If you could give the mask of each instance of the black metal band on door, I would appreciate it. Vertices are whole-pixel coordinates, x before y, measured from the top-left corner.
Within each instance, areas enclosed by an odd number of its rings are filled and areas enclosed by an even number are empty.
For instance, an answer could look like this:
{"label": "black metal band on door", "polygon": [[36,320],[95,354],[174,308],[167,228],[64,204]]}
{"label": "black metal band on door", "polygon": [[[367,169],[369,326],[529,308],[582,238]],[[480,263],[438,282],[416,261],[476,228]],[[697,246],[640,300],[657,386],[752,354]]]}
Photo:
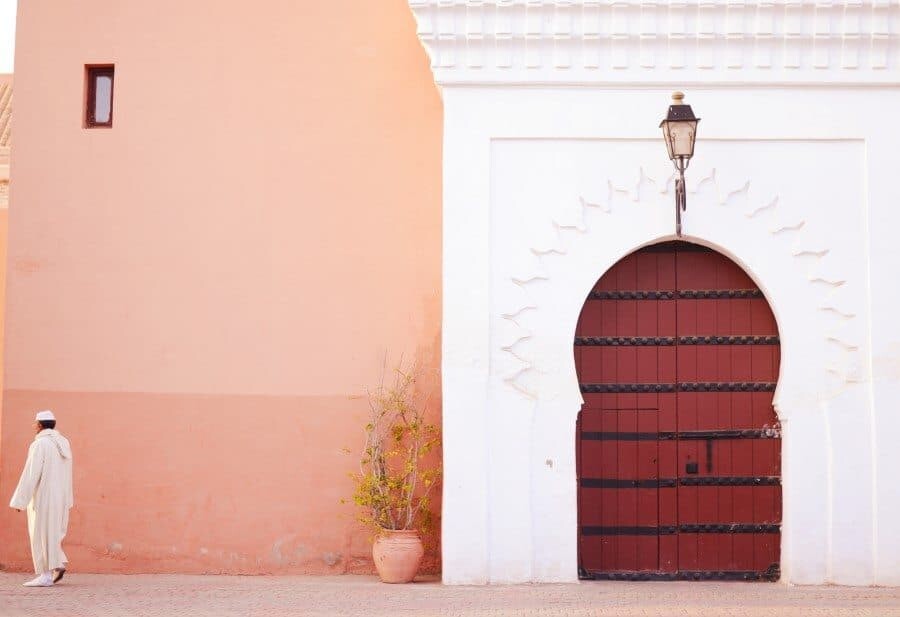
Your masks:
{"label": "black metal band on door", "polygon": [[735,523],[731,524],[685,524],[674,526],[643,526],[639,527],[613,526],[582,526],[582,535],[614,536],[619,535],[648,535],[652,536],[661,535],[672,535],[678,533],[717,533],[726,534],[769,533],[779,533],[781,527],[777,524],[764,524]]}

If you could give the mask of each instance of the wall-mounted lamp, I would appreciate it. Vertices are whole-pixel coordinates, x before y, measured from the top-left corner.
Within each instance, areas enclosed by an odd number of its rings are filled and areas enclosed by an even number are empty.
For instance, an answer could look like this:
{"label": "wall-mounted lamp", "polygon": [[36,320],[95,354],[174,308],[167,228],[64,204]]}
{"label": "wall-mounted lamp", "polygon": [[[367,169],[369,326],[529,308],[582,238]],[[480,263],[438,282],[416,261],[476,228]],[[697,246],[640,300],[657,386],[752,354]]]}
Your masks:
{"label": "wall-mounted lamp", "polygon": [[669,156],[679,174],[676,180],[676,235],[681,237],[681,214],[686,208],[686,194],[684,173],[688,166],[694,150],[697,125],[700,119],[695,117],[690,106],[683,103],[684,93],[676,92],[672,94],[673,104],[669,106],[666,118],[660,122]]}

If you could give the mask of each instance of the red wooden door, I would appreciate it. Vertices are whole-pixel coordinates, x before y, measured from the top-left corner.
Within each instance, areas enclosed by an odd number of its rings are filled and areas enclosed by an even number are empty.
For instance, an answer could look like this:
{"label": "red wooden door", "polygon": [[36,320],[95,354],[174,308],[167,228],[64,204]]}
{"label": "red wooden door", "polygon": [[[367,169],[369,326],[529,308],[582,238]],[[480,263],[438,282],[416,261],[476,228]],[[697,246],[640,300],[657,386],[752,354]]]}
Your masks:
{"label": "red wooden door", "polygon": [[625,257],[600,279],[587,300],[579,320],[575,342],[576,365],[585,402],[578,424],[579,567],[582,577],[613,579],[704,579],[777,580],[778,576],[781,510],[780,465],[780,434],[772,403],[779,362],[779,343],[775,319],[761,292],[737,265],[714,251],[681,241],[650,246]]}

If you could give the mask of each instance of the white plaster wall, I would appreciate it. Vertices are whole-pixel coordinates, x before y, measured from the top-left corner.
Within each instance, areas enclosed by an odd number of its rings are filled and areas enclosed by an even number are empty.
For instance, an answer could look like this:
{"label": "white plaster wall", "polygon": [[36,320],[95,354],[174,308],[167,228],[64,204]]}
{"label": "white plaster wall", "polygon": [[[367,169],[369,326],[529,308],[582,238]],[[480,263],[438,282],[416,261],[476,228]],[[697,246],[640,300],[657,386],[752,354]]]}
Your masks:
{"label": "white plaster wall", "polygon": [[[443,519],[443,570],[446,583],[493,583],[576,580],[575,418],[581,404],[571,351],[575,323],[589,288],[619,258],[642,245],[673,236],[674,212],[670,166],[656,125],[668,105],[669,89],[457,86],[443,88],[445,105],[443,386],[446,472]],[[775,405],[784,426],[782,580],[795,583],[900,584],[900,500],[891,480],[900,458],[894,444],[900,436],[895,410],[900,402],[900,302],[895,281],[900,262],[893,231],[899,222],[900,190],[893,167],[895,142],[900,141],[900,91],[893,88],[703,88],[689,89],[687,100],[702,119],[695,159],[690,169],[686,237],[716,248],[742,265],[766,293],[777,317],[782,338],[782,368]]]}

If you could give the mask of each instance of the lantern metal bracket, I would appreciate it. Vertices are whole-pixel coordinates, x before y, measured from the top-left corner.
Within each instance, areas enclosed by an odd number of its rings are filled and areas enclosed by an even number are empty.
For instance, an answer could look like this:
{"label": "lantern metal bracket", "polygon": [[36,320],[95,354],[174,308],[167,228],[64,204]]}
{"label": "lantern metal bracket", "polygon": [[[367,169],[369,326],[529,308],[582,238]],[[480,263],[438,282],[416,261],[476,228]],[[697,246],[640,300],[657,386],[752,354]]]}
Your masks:
{"label": "lantern metal bracket", "polygon": [[690,159],[685,159],[685,157],[678,157],[673,160],[678,175],[675,180],[676,233],[677,238],[682,236],[682,212],[686,210],[686,196],[685,171],[689,165]]}

